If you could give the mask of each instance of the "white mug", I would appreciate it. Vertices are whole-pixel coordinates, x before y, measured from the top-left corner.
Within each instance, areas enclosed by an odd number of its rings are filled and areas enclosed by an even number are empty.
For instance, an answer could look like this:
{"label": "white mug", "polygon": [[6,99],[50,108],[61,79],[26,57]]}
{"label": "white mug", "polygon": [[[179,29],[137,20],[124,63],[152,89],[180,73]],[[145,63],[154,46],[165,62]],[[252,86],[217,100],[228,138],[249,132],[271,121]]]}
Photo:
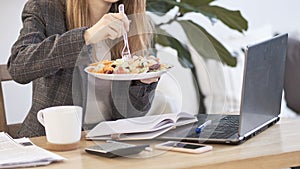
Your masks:
{"label": "white mug", "polygon": [[51,107],[40,110],[37,114],[37,119],[45,128],[47,142],[54,144],[59,144],[63,145],[68,144],[72,144],[80,141],[81,136],[82,118],[82,107],[78,106],[54,106],[56,107]]}

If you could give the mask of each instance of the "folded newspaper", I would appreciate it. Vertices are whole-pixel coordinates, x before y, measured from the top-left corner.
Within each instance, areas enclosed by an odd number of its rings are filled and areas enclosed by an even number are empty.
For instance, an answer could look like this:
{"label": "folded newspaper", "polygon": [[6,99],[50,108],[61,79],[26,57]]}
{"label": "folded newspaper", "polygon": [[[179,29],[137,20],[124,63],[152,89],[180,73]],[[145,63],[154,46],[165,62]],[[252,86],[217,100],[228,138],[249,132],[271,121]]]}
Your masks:
{"label": "folded newspaper", "polygon": [[47,165],[53,162],[61,161],[66,160],[65,158],[34,145],[28,138],[16,139],[11,138],[7,133],[1,132],[0,133],[0,168],[8,168],[27,167],[38,166]]}
{"label": "folded newspaper", "polygon": [[176,114],[175,113],[155,115],[139,117],[123,119],[118,120],[114,121],[107,121],[101,122],[97,125],[90,131],[87,133],[86,138],[93,140],[105,140],[109,139],[124,140],[136,140],[151,139],[156,137],[168,131],[177,126],[180,126],[196,122],[197,118],[193,115],[185,112],[181,112]]}

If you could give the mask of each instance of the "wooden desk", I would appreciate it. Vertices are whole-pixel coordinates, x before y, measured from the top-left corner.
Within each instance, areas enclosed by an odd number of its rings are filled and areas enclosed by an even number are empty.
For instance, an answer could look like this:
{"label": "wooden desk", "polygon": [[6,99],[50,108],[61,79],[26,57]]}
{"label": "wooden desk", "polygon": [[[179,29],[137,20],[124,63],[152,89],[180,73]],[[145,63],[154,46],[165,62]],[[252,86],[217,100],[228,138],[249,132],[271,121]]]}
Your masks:
{"label": "wooden desk", "polygon": [[[64,152],[54,152],[69,159],[63,162],[52,164],[40,168],[55,169],[69,168],[76,169],[103,168],[107,169],[116,168],[120,168],[131,169],[136,168],[151,169],[156,168],[169,169],[183,168],[228,169],[251,169],[255,168],[272,169],[296,166],[300,166],[300,119],[281,119],[277,124],[253,138],[242,144],[237,146],[227,145],[213,145],[215,150],[202,154],[189,154],[174,152],[164,152],[157,150],[150,152],[144,152],[134,158],[126,158],[124,157],[111,159],[93,155],[87,154],[84,150],[85,147],[94,144],[94,142],[82,140],[80,148],[76,150]],[[35,144],[42,147],[46,147],[46,141],[44,136],[31,139]]]}

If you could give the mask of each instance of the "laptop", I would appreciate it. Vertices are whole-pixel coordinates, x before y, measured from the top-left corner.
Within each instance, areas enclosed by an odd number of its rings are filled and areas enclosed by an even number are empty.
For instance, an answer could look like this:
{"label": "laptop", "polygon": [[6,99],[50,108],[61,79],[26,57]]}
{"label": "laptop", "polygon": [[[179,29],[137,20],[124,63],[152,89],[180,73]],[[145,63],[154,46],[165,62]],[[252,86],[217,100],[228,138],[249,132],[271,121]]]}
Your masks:
{"label": "laptop", "polygon": [[181,126],[169,131],[158,137],[159,140],[177,140],[193,142],[208,143],[233,144],[240,144],[275,124],[280,119],[279,115],[280,113],[283,87],[285,64],[287,44],[288,34],[281,34],[259,43],[247,47],[245,60],[241,98],[240,112],[236,115],[216,114],[201,114],[197,115],[199,121],[190,125]]}

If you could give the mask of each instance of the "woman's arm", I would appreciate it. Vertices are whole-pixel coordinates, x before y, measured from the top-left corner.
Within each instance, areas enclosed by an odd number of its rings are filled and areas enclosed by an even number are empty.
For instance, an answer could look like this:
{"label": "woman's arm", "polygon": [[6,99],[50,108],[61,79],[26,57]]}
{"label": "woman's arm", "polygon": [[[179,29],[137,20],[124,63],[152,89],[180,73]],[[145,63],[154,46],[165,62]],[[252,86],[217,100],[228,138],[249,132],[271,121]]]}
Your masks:
{"label": "woman's arm", "polygon": [[8,62],[8,66],[10,73],[14,80],[20,83],[28,83],[35,79],[55,74],[60,69],[74,67],[77,57],[85,43],[83,35],[85,30],[85,28],[74,29],[66,32],[65,20],[63,8],[56,6],[50,1],[43,1],[29,0],[25,6],[22,15],[23,26],[18,39],[13,46],[11,51],[11,55]]}

